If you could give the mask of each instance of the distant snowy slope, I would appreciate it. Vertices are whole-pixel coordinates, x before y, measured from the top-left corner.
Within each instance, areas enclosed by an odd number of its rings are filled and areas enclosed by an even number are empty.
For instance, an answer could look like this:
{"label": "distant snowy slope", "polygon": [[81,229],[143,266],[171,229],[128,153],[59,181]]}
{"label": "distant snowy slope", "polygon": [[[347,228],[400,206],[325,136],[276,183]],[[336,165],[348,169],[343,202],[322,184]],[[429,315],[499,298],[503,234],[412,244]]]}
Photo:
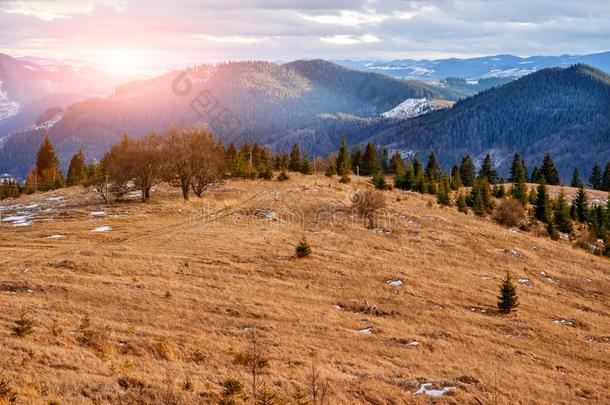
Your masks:
{"label": "distant snowy slope", "polygon": [[2,90],[2,82],[0,79],[0,122],[1,122],[17,114],[20,108],[20,104],[16,101],[9,99],[7,92]]}
{"label": "distant snowy slope", "polygon": [[453,103],[448,101],[423,98],[411,98],[407,99],[397,106],[390,110],[381,114],[382,117],[387,118],[411,118],[439,109],[452,107]]}

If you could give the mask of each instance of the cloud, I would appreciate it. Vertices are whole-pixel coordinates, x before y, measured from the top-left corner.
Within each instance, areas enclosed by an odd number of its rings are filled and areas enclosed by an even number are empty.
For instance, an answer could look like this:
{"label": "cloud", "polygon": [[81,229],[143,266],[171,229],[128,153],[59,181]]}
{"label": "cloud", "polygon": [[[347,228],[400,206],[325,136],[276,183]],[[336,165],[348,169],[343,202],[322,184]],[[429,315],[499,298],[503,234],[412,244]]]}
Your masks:
{"label": "cloud", "polygon": [[25,54],[78,59],[117,48],[139,50],[155,57],[156,64],[173,67],[229,59],[264,59],[331,58],[380,59],[450,57],[511,53],[520,55],[576,53],[581,54],[610,49],[610,3],[606,0],[449,0],[424,1],[416,0],[243,0],[174,0],[171,4],[163,0],[0,0],[0,51],[20,56]]}

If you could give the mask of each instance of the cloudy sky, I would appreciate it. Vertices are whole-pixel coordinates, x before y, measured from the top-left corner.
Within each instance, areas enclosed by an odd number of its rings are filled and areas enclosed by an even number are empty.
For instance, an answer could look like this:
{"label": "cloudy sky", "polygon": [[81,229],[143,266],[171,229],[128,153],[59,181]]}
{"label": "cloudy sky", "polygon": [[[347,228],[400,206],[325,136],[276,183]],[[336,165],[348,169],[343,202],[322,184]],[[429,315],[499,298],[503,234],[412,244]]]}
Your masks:
{"label": "cloudy sky", "polygon": [[0,0],[0,51],[15,56],[29,55],[82,60],[99,64],[110,64],[110,68],[133,67],[138,64],[159,68],[180,67],[209,61],[250,59],[289,60],[298,58],[357,59],[434,58],[475,56],[508,53],[520,55],[579,54],[610,50],[610,0],[447,0],[427,1],[395,0],[43,0]]}

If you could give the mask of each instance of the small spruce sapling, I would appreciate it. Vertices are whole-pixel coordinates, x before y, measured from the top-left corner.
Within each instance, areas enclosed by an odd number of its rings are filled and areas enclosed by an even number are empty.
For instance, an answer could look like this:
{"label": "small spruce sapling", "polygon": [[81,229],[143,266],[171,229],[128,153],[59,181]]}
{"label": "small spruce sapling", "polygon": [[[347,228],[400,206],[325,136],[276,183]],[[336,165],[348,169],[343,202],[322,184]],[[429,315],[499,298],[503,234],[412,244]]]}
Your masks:
{"label": "small spruce sapling", "polygon": [[500,294],[497,298],[498,300],[497,306],[501,313],[509,314],[511,311],[515,311],[519,304],[517,295],[516,290],[516,286],[513,281],[509,272],[507,270],[506,275],[500,286]]}
{"label": "small spruce sapling", "polygon": [[303,236],[303,237],[295,249],[296,255],[297,257],[302,258],[309,256],[311,253],[311,248],[305,236]]}

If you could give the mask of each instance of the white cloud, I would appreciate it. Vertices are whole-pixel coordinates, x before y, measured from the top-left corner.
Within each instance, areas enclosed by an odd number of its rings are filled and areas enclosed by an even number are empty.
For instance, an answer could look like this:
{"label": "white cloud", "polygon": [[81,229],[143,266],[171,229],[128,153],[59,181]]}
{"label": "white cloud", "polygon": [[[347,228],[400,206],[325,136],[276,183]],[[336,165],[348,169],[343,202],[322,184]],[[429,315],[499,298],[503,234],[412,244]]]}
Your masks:
{"label": "white cloud", "polygon": [[341,10],[339,14],[331,15],[315,15],[299,14],[300,17],[308,21],[311,21],[320,24],[331,24],[343,26],[355,26],[369,24],[377,24],[390,17],[386,15],[377,14],[374,12],[364,13],[346,10]]}
{"label": "white cloud", "polygon": [[374,43],[380,41],[380,39],[374,35],[366,34],[361,36],[339,35],[324,37],[320,38],[321,41],[337,45],[343,45],[366,44]]}

